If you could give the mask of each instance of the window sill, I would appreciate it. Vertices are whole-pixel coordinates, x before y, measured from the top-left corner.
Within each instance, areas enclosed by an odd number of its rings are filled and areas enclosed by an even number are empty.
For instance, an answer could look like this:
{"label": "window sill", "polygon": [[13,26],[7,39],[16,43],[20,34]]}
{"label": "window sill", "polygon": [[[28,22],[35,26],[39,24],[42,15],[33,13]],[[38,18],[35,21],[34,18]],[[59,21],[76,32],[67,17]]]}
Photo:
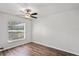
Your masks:
{"label": "window sill", "polygon": [[17,39],[15,40],[8,40],[8,43],[14,42],[22,40],[26,40],[24,39]]}

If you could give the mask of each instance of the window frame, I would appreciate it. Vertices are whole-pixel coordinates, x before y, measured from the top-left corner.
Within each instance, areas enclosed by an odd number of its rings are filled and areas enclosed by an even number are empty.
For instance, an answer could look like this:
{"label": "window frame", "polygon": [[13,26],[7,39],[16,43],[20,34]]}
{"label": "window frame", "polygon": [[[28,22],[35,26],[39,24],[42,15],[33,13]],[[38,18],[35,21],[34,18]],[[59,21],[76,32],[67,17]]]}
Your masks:
{"label": "window frame", "polygon": [[[26,38],[26,23],[24,23],[22,24],[24,28],[23,33],[24,33],[24,37],[20,39],[10,40],[10,39],[9,37],[8,42],[13,42],[21,40],[25,40]],[[9,31],[12,31],[10,30],[8,30],[8,35],[9,33]],[[14,31],[18,31],[20,30],[16,30]]]}

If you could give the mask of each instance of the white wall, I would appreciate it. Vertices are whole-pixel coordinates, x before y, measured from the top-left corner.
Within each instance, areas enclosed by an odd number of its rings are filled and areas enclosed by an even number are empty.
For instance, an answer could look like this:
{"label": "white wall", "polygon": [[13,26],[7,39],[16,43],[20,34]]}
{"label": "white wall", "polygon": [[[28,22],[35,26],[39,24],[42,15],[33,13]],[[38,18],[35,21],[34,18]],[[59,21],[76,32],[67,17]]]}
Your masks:
{"label": "white wall", "polygon": [[[61,12],[54,14],[48,14],[50,15],[43,18],[39,18],[35,21],[34,19],[33,23],[34,21],[33,26],[33,32],[32,33],[33,37],[32,35],[34,42],[35,42],[48,46],[54,48],[62,50],[76,54],[78,54],[79,56],[79,9],[72,9],[68,10],[62,11]],[[50,8],[52,8],[51,6]]]}
{"label": "white wall", "polygon": [[[4,47],[4,50],[10,48],[20,45],[31,42],[31,24],[32,26],[31,21],[28,20],[20,17],[15,16],[8,14],[4,13],[0,13],[0,47]],[[11,21],[12,20],[24,22],[26,23],[26,39],[13,42],[8,42],[9,38],[8,37],[8,21]]]}

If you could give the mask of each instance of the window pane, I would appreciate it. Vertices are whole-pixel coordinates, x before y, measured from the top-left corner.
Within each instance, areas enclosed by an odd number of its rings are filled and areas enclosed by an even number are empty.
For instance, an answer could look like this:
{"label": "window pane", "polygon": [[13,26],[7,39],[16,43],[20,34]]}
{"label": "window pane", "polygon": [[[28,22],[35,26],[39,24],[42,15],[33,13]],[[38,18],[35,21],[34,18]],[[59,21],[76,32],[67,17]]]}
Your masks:
{"label": "window pane", "polygon": [[24,26],[9,26],[9,30],[24,30]]}
{"label": "window pane", "polygon": [[24,33],[22,32],[9,32],[9,39],[12,40],[20,39],[24,38]]}
{"label": "window pane", "polygon": [[25,23],[17,22],[13,22],[15,21],[11,22],[13,21],[9,22],[8,28],[9,38],[10,41],[15,40],[24,39],[24,38],[25,34],[24,36],[25,29],[24,31],[25,25]]}

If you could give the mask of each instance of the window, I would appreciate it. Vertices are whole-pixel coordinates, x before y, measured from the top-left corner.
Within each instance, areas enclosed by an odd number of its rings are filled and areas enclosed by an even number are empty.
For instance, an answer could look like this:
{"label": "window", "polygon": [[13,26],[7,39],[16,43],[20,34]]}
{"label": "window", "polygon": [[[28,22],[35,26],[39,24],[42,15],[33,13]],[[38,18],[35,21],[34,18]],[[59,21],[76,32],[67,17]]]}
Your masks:
{"label": "window", "polygon": [[9,37],[9,41],[13,42],[11,41],[13,41],[25,39],[25,23],[20,22],[10,21],[8,24],[8,29]]}

